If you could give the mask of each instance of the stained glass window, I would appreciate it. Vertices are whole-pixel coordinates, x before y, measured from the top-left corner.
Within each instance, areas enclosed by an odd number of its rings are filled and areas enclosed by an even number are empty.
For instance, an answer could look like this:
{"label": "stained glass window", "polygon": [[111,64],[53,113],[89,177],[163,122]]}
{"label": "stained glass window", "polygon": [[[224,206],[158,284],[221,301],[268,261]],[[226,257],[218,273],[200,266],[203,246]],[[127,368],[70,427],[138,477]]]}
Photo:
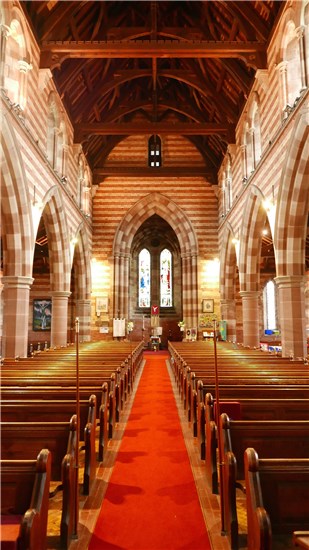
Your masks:
{"label": "stained glass window", "polygon": [[144,247],[139,254],[139,307],[150,307],[150,268],[151,264],[150,259],[150,254],[148,250]]}
{"label": "stained glass window", "polygon": [[172,257],[171,253],[168,249],[164,249],[160,255],[160,307],[168,307],[172,306]]}

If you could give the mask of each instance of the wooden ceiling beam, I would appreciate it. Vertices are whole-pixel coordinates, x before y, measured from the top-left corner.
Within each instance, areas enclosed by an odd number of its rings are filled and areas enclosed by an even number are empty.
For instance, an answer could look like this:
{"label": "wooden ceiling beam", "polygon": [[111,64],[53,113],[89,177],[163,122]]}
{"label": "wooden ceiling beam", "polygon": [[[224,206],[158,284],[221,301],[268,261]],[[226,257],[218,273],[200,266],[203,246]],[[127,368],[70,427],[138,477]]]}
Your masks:
{"label": "wooden ceiling beam", "polygon": [[219,134],[227,136],[229,143],[235,142],[235,126],[229,124],[207,123],[174,123],[170,122],[162,123],[149,123],[143,122],[137,123],[85,123],[75,124],[74,129],[74,138],[75,142],[80,142],[92,135],[145,135],[149,134],[172,135],[208,135]]}
{"label": "wooden ceiling beam", "polygon": [[248,65],[258,69],[266,68],[266,51],[265,44],[260,42],[248,42],[244,43],[223,41],[194,41],[190,42],[161,40],[142,40],[140,41],[77,41],[43,41],[41,47],[40,68],[51,68],[59,67],[65,59],[84,58],[102,59],[107,58],[225,58],[242,58]]}
{"label": "wooden ceiling beam", "polygon": [[212,183],[215,183],[214,173],[201,166],[185,166],[152,168],[145,166],[136,167],[122,166],[116,165],[118,166],[107,166],[94,168],[93,173],[93,184],[99,184],[102,180],[102,178],[111,177],[149,177],[153,178],[162,177],[169,177],[173,178],[178,177],[202,177]]}
{"label": "wooden ceiling beam", "polygon": [[77,6],[69,2],[60,2],[53,10],[49,16],[45,20],[42,28],[41,29],[40,36],[41,40],[45,40],[55,28],[59,25],[63,27],[64,23],[69,23],[70,19],[77,8]]}

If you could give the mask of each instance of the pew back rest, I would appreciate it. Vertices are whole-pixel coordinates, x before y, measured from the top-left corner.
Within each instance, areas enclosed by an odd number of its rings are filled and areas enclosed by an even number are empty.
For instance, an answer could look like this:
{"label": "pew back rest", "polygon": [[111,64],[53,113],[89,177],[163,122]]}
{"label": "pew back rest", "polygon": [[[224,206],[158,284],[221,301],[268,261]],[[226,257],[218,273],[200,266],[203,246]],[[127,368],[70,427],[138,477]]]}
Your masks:
{"label": "pew back rest", "polygon": [[297,420],[293,421],[265,420],[246,420],[231,420],[224,412],[220,418],[220,426],[221,448],[224,454],[227,452],[233,452],[237,462],[237,479],[244,479],[244,453],[246,448],[250,447],[254,447],[257,453],[266,458],[274,458],[278,457],[287,458],[303,458],[309,456],[309,421],[301,421]]}
{"label": "pew back rest", "polygon": [[43,448],[49,448],[52,457],[51,479],[57,481],[61,479],[62,463],[64,456],[69,453],[75,456],[76,438],[76,415],[72,415],[70,422],[15,422],[0,422],[1,438],[1,453],[2,459],[12,460],[17,459],[32,459],[33,455],[38,453]]}
{"label": "pew back rest", "polygon": [[51,476],[51,453],[46,449],[42,449],[39,453],[36,460],[0,460],[1,474],[1,515],[7,516],[6,524],[9,525],[9,516],[22,516],[21,521],[19,535],[20,540],[19,543],[21,548],[44,548],[47,534],[48,508],[50,480]]}
{"label": "pew back rest", "polygon": [[286,532],[291,542],[293,531],[309,529],[309,458],[259,458],[258,454],[254,448],[247,448],[244,454],[246,489],[248,532],[248,548],[253,550],[266,549],[271,547],[272,536],[277,534],[282,535]]}

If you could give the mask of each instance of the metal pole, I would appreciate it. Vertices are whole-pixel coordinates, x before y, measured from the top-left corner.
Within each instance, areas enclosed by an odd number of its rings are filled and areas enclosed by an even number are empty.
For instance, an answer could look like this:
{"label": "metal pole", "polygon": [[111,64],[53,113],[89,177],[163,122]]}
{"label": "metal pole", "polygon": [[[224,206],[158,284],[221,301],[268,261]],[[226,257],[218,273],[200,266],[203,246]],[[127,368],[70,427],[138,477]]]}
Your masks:
{"label": "metal pole", "polygon": [[80,399],[79,376],[79,319],[80,318],[76,317],[75,322],[75,330],[76,352],[76,420],[77,418],[76,427],[76,442],[75,465],[75,495],[76,499],[75,506],[75,520],[74,531],[73,536],[78,539],[79,508],[79,451],[80,429]]}
{"label": "metal pole", "polygon": [[213,338],[214,346],[214,353],[215,375],[216,401],[216,415],[217,435],[218,447],[219,469],[219,474],[220,478],[219,482],[220,498],[221,524],[222,534],[225,534],[224,508],[224,504],[223,471],[223,452],[221,444],[220,429],[220,407],[219,384],[218,370],[217,351],[216,337],[217,325],[216,320],[214,320],[214,334]]}

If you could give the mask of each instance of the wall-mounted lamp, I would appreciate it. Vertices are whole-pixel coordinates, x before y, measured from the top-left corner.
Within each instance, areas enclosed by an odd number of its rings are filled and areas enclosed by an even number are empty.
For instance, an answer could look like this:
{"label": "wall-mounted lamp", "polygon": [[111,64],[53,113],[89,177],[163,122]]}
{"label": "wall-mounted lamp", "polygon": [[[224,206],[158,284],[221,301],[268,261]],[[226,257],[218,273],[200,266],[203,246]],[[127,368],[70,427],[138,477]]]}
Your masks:
{"label": "wall-mounted lamp", "polygon": [[39,211],[43,209],[43,203],[41,201],[37,200],[36,191],[36,187],[34,184],[33,195],[33,201],[32,203],[34,208]]}
{"label": "wall-mounted lamp", "polygon": [[235,245],[239,243],[239,230],[238,228],[236,233],[235,233],[233,238],[232,239],[232,243],[235,244]]}

